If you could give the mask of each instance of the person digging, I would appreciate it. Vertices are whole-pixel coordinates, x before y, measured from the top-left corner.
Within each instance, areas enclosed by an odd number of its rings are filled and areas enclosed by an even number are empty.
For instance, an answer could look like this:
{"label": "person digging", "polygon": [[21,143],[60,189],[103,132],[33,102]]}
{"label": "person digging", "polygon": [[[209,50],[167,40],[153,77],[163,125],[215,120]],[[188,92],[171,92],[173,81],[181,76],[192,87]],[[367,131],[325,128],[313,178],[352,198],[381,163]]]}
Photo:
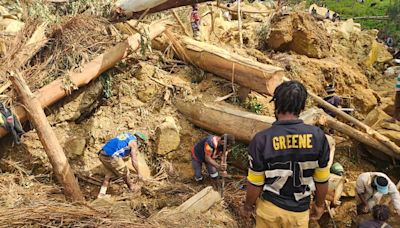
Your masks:
{"label": "person digging", "polygon": [[195,180],[198,182],[203,181],[202,168],[203,163],[206,164],[207,169],[209,174],[212,179],[217,179],[219,175],[218,171],[225,172],[227,167],[226,168],[226,164],[220,164],[214,159],[220,158],[224,151],[224,137],[226,137],[226,141],[227,143],[226,148],[231,147],[234,143],[234,138],[230,135],[225,134],[221,137],[219,137],[214,135],[210,135],[202,139],[196,143],[192,149],[192,167],[194,171],[195,175]]}
{"label": "person digging", "polygon": [[129,170],[125,163],[124,158],[131,157],[131,161],[133,166],[137,173],[139,180],[143,179],[140,172],[138,162],[139,149],[145,146],[148,141],[148,137],[144,134],[140,132],[136,132],[134,135],[127,133],[123,133],[114,138],[110,139],[103,147],[98,153],[99,158],[106,170],[106,174],[98,196],[100,198],[106,196],[107,189],[109,185],[110,181],[112,177],[122,177],[130,190],[134,191],[138,189],[135,186],[129,176]]}
{"label": "person digging", "polygon": [[364,214],[369,213],[374,206],[379,204],[383,196],[388,194],[391,196],[392,202],[396,211],[397,215],[400,215],[400,194],[396,186],[390,179],[386,174],[379,172],[366,172],[359,175],[356,182],[357,202],[357,214]]}

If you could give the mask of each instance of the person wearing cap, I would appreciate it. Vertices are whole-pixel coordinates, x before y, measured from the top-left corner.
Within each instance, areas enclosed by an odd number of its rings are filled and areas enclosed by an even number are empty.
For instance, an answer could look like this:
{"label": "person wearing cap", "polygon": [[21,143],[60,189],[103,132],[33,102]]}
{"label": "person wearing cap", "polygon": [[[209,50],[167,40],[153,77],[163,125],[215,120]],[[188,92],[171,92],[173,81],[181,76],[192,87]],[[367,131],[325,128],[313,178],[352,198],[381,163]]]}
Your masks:
{"label": "person wearing cap", "polygon": [[139,149],[147,143],[148,139],[146,135],[140,132],[136,132],[134,135],[127,133],[123,133],[109,140],[98,153],[99,158],[106,170],[106,175],[99,193],[98,197],[102,197],[106,195],[106,192],[112,177],[122,177],[130,190],[134,192],[135,188],[129,176],[129,170],[125,163],[124,159],[130,156],[132,164],[137,173],[139,179],[142,179],[138,164],[138,159]]}
{"label": "person wearing cap", "polygon": [[[195,175],[195,179],[198,183],[203,180],[202,169],[202,164],[205,163],[207,167],[207,171],[211,178],[216,179],[219,175],[218,171],[226,171],[226,164],[219,164],[215,159],[219,158],[222,156],[224,145],[224,140],[227,143],[226,147],[230,146],[234,144],[234,138],[230,135],[225,134],[221,137],[213,135],[210,135],[202,139],[196,143],[192,149],[192,167],[194,171]],[[223,139],[225,136],[226,140]]]}
{"label": "person wearing cap", "polygon": [[[328,95],[325,97],[324,98],[325,101],[338,108],[341,103],[341,98],[335,94],[336,89],[334,85],[333,85],[330,84],[326,86],[325,91],[326,91]],[[333,117],[336,117],[336,113],[331,111],[324,108],[322,109],[329,115]]]}
{"label": "person wearing cap", "polygon": [[374,206],[379,204],[383,195],[390,194],[396,213],[400,215],[400,195],[395,184],[394,184],[386,174],[378,172],[367,172],[362,174],[357,178],[356,185],[356,190],[358,197],[358,201],[357,205],[358,213],[368,213]]}

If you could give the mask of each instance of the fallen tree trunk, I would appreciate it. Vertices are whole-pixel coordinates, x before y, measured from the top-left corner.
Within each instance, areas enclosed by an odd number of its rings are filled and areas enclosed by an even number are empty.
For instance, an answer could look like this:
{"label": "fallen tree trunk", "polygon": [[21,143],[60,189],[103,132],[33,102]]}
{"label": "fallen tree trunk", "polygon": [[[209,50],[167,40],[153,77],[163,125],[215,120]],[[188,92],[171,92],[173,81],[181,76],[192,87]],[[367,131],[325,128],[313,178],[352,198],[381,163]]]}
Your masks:
{"label": "fallen tree trunk", "polygon": [[177,55],[183,60],[211,73],[243,86],[250,88],[255,91],[264,94],[272,95],[276,87],[281,83],[285,73],[283,69],[278,67],[260,63],[231,52],[225,50],[216,46],[194,40],[187,37],[183,37],[179,40],[172,32],[166,31],[166,34],[171,42]]}
{"label": "fallen tree trunk", "polygon": [[[125,57],[129,49],[136,50],[140,47],[140,34],[135,34],[124,41],[118,44],[82,67],[80,72],[71,71],[69,75],[70,80],[76,87],[80,87],[86,85],[91,81],[95,79],[107,70],[113,67],[118,62]],[[69,94],[64,88],[64,84],[62,79],[58,79],[35,92],[35,95],[38,99],[43,109],[50,106]],[[165,30],[164,24],[156,24],[150,27],[149,37],[152,39],[162,34]],[[19,106],[15,108],[15,113],[22,123],[27,120],[27,112],[21,107]],[[0,137],[6,135],[7,131],[2,127],[0,130]]]}
{"label": "fallen tree trunk", "polygon": [[[235,108],[217,103],[206,103],[204,104],[200,102],[192,103],[187,103],[179,100],[174,103],[179,112],[183,114],[188,120],[197,126],[215,133],[222,134],[226,133],[234,135],[239,140],[248,144],[256,133],[265,129],[270,128],[275,120],[275,118],[259,115],[244,111],[239,110]],[[364,144],[395,158],[400,159],[400,155],[394,152],[388,148],[382,143],[371,136],[339,121],[329,116],[320,109],[311,109],[302,113],[300,117],[306,123],[312,125],[323,125],[338,131]]]}
{"label": "fallen tree trunk", "polygon": [[37,133],[51,164],[55,175],[58,181],[63,185],[64,193],[67,199],[74,201],[84,201],[84,198],[81,192],[77,181],[65,155],[63,149],[49,123],[39,101],[34,94],[33,95],[23,78],[19,76],[12,76],[11,80],[21,99],[28,112],[31,121],[37,131]]}
{"label": "fallen tree trunk", "polygon": [[[199,102],[193,103],[189,103],[179,100],[174,103],[179,112],[183,114],[188,120],[197,126],[215,133],[222,134],[226,133],[229,134],[234,135],[237,140],[249,143],[256,133],[271,127],[273,122],[275,122],[275,118],[256,114],[240,110],[231,106],[225,105],[218,103],[203,103]],[[306,123],[314,125],[318,122],[317,116],[315,115],[316,109],[302,113],[301,119]]]}
{"label": "fallen tree trunk", "polygon": [[400,159],[400,154],[393,151],[387,147],[387,146],[370,135],[360,131],[356,129],[355,128],[345,124],[330,116],[326,114],[321,113],[321,117],[319,119],[319,124],[324,125],[330,128],[349,136],[350,137],[362,143],[382,152],[383,152],[388,155],[397,159]]}
{"label": "fallen tree trunk", "polygon": [[394,152],[396,154],[400,154],[400,147],[398,146],[388,138],[378,132],[360,121],[332,105],[313,93],[309,91],[308,92],[308,93],[314,101],[316,101],[320,106],[325,108],[330,111],[334,112],[340,117],[351,123],[352,123],[364,130],[367,134],[371,136],[382,144],[390,150]]}
{"label": "fallen tree trunk", "polygon": [[201,3],[210,1],[212,0],[195,0],[197,1],[189,0],[119,0],[116,4],[116,10],[125,15],[126,16],[122,19],[116,21],[122,21],[139,18],[140,16],[145,10],[150,9],[147,13],[154,13],[174,8],[191,5],[197,3]]}

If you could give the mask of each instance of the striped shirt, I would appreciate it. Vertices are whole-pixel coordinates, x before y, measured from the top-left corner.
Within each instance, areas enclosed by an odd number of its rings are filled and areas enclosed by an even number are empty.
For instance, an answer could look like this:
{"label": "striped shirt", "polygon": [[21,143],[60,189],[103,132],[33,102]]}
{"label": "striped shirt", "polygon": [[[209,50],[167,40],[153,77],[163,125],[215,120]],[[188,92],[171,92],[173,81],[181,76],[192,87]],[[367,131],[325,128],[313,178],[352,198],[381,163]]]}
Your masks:
{"label": "striped shirt", "polygon": [[396,81],[396,91],[400,92],[400,72],[397,76]]}

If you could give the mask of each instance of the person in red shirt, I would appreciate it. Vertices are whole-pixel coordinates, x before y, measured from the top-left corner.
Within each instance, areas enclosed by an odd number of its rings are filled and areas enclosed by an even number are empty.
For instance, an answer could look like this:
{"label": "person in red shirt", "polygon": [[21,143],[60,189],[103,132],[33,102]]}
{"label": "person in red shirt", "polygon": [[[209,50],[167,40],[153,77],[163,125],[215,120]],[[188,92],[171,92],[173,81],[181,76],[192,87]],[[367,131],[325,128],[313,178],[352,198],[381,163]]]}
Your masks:
{"label": "person in red shirt", "polygon": [[196,143],[192,149],[192,166],[195,173],[195,181],[203,181],[202,170],[202,164],[205,163],[210,177],[214,179],[218,177],[219,175],[218,171],[226,171],[226,164],[219,164],[215,159],[220,158],[223,152],[224,142],[224,137],[228,138],[226,139],[227,147],[234,144],[234,137],[229,135],[225,135],[221,137],[213,135],[209,135]]}
{"label": "person in red shirt", "polygon": [[193,6],[192,4],[191,22],[192,29],[193,33],[193,38],[196,40],[200,40],[200,16],[198,10],[198,4],[194,4]]}

